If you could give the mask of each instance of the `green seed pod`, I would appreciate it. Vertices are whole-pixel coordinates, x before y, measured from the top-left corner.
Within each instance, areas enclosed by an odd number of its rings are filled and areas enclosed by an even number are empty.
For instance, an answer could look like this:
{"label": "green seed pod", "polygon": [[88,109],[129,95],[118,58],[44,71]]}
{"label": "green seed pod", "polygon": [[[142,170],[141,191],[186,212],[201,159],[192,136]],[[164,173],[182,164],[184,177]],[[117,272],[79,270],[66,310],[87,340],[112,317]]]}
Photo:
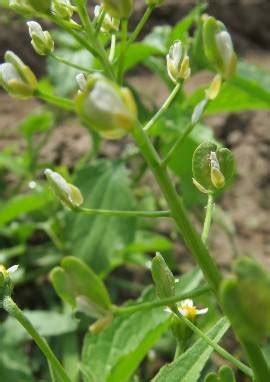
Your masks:
{"label": "green seed pod", "polygon": [[170,47],[169,52],[166,57],[167,61],[167,70],[168,74],[172,81],[176,83],[180,80],[186,80],[190,75],[191,70],[190,72],[189,58],[185,50],[181,41],[177,41]]}
{"label": "green seed pod", "polygon": [[107,13],[108,13],[113,17],[117,19],[125,19],[129,18],[133,10],[133,0],[103,0],[102,3]]}
{"label": "green seed pod", "polygon": [[29,67],[24,64],[19,57],[12,52],[8,50],[5,54],[5,60],[6,62],[0,65],[0,85],[12,96],[19,98],[24,99],[28,98],[32,96],[37,86],[37,80],[34,74]]}
{"label": "green seed pod", "polygon": [[222,282],[220,293],[222,305],[232,324],[240,336],[252,342],[258,342],[270,334],[270,303],[269,299],[270,277],[270,273],[265,271],[254,259],[243,257],[237,260],[234,265],[234,276],[229,277]]}
{"label": "green seed pod", "polygon": [[211,142],[205,142],[198,146],[193,155],[192,164],[193,176],[195,180],[194,184],[199,188],[198,185],[199,183],[201,190],[199,191],[205,192],[205,190],[214,192],[220,189],[230,185],[233,179],[235,172],[235,161],[231,151],[225,148],[218,148],[216,144]]}
{"label": "green seed pod", "polygon": [[74,257],[65,257],[61,263],[61,267],[57,267],[52,270],[50,274],[50,279],[57,293],[61,299],[79,311],[97,319],[107,317],[110,312],[111,306],[110,298],[104,284],[100,278],[95,274],[91,268],[87,266],[84,262]]}
{"label": "green seed pod", "polygon": [[234,74],[236,69],[237,59],[236,55],[234,51],[233,45],[230,34],[227,31],[224,25],[213,17],[204,16],[203,31],[203,38],[205,54],[211,65],[221,74],[224,79],[230,79]]}
{"label": "green seed pod", "polygon": [[47,31],[43,31],[42,28],[39,23],[38,23],[34,21],[29,21],[31,22],[27,22],[27,24],[29,28],[29,32],[31,39],[31,43],[33,47],[37,54],[42,55],[47,55],[53,52],[54,48],[54,42],[49,32]]}
{"label": "green seed pod", "polygon": [[121,88],[101,75],[92,75],[85,82],[81,76],[79,79],[79,85],[82,90],[78,94],[75,100],[75,103],[78,114],[93,128],[99,132],[104,137],[110,139],[118,139],[122,137],[135,127],[137,116],[136,106],[131,92],[126,88]]}
{"label": "green seed pod", "polygon": [[73,208],[79,207],[83,202],[83,197],[79,189],[75,186],[67,182],[66,181],[60,174],[49,169],[45,169],[44,173],[51,187],[55,194],[60,200],[63,204],[72,209]]}
{"label": "green seed pod", "polygon": [[72,17],[73,13],[73,7],[70,1],[71,0],[52,0],[52,10],[53,12],[57,17],[69,20]]}
{"label": "green seed pod", "polygon": [[[166,263],[164,259],[160,253],[157,253],[155,257],[153,258],[152,263],[151,272],[152,270],[152,276],[156,289],[157,296],[161,299],[171,297],[175,295],[175,280],[173,275]],[[172,304],[171,308],[173,310],[177,309],[176,304]]]}

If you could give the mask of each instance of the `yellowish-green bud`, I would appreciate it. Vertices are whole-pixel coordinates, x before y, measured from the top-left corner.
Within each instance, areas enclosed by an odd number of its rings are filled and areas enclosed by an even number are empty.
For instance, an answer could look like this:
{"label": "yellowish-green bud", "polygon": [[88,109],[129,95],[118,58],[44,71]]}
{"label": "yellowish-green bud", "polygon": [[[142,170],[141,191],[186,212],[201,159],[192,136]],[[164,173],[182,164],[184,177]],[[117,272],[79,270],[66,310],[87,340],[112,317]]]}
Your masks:
{"label": "yellowish-green bud", "polygon": [[18,265],[15,265],[7,269],[2,265],[0,263],[0,307],[4,298],[11,295],[12,289],[12,285],[10,277],[11,274],[15,272],[18,268]]}
{"label": "yellowish-green bud", "polygon": [[211,173],[210,171],[211,177],[211,181],[215,188],[219,189],[224,187],[225,185],[225,178],[220,169],[219,161],[218,160],[215,152],[213,151],[211,151],[210,156],[210,161]]}
{"label": "yellowish-green bud", "polygon": [[77,77],[77,81],[79,78],[79,85],[82,91],[79,91],[75,101],[76,108],[78,113],[83,119],[89,123],[89,126],[96,130],[104,137],[110,139],[118,139],[122,137],[135,127],[137,116],[137,111],[135,102],[129,89],[120,87],[102,76],[98,75],[89,76],[86,82],[84,82],[83,77]]}
{"label": "yellowish-green bud", "polygon": [[45,169],[44,173],[51,187],[55,194],[60,200],[63,204],[72,209],[80,206],[83,202],[83,197],[79,189],[75,186],[69,183],[59,174],[49,169]]}
{"label": "yellowish-green bud", "polygon": [[106,12],[107,12],[113,17],[117,19],[125,19],[129,18],[133,10],[133,0],[103,0],[102,3]]}
{"label": "yellowish-green bud", "polygon": [[212,81],[209,87],[206,91],[206,95],[209,100],[214,100],[218,95],[220,91],[222,83],[222,78],[220,74],[217,74]]}
{"label": "yellowish-green bud", "polygon": [[[109,34],[117,32],[119,30],[120,20],[113,17],[106,13],[101,26],[101,31],[105,33],[109,33]],[[96,19],[98,19],[102,10],[102,7],[98,5],[94,7],[94,15]]]}
{"label": "yellowish-green bud", "polygon": [[12,96],[19,98],[24,99],[28,98],[32,96],[37,86],[37,80],[34,74],[28,66],[24,64],[22,60],[10,50],[5,53],[5,63],[0,65],[0,85]]}
{"label": "yellowish-green bud", "polygon": [[190,67],[189,58],[183,45],[181,41],[177,41],[170,47],[169,52],[166,57],[167,61],[167,68],[168,74],[172,81],[176,83],[177,82],[181,80],[185,80],[189,77],[191,72]]}
{"label": "yellowish-green bud", "polygon": [[39,23],[38,23],[34,21],[28,21],[27,24],[29,28],[29,32],[31,39],[31,43],[33,47],[37,54],[42,55],[47,55],[53,52],[54,48],[54,42],[49,32],[47,31],[43,31],[42,28]]}
{"label": "yellowish-green bud", "polygon": [[59,17],[64,19],[68,19],[68,20],[72,17],[74,8],[71,3],[70,0],[53,0],[52,3],[52,10],[55,15]]}
{"label": "yellowish-green bud", "polygon": [[230,34],[229,34],[224,25],[224,24],[214,18],[215,17],[204,16],[203,31],[203,38],[205,54],[210,63],[222,76],[224,79],[228,79],[232,77],[236,70],[237,58],[234,49]]}

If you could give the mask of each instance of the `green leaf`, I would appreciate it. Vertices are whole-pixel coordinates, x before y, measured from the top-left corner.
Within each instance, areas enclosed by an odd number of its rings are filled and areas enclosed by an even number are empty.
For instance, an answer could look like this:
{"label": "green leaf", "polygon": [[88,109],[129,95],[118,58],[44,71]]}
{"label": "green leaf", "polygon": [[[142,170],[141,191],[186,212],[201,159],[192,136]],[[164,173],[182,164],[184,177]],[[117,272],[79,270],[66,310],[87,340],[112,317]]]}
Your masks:
{"label": "green leaf", "polygon": [[10,222],[10,221],[19,217],[24,214],[26,214],[38,210],[45,208],[51,201],[51,197],[49,191],[45,191],[41,192],[34,192],[30,194],[20,195],[16,196],[9,200],[0,204],[0,225]]}
{"label": "green leaf", "polygon": [[[85,382],[127,382],[142,360],[154,343],[157,342],[163,332],[167,330],[170,320],[163,308],[158,308],[150,310],[137,312],[129,316],[124,315],[115,318],[110,326],[106,329],[98,334],[88,334],[86,337],[83,350],[83,373]],[[185,274],[176,285],[178,293],[184,293],[199,286],[202,277],[201,272],[196,269]],[[156,300],[154,288],[151,288],[140,298],[136,302],[144,302]]]}
{"label": "green leaf", "polygon": [[[208,345],[203,339],[198,339],[187,351],[171,363],[165,366],[161,369],[157,375],[153,380],[153,382],[195,382],[199,379],[201,372],[212,353],[214,349]],[[229,327],[228,321],[225,318],[221,318],[211,329],[206,332],[207,336],[217,343],[218,343]]]}
{"label": "green leaf", "polygon": [[204,380],[204,382],[236,382],[234,375],[234,373],[230,367],[226,366],[222,366],[219,370],[218,374],[213,373],[209,373]]}
{"label": "green leaf", "polygon": [[19,123],[18,128],[27,139],[31,138],[33,134],[38,133],[42,133],[47,131],[52,128],[52,127],[54,123],[54,116],[52,112],[47,111],[43,111],[43,112],[29,114],[23,121]]}
{"label": "green leaf", "polygon": [[94,317],[99,317],[98,313],[109,310],[111,305],[110,298],[106,289],[103,283],[97,275],[93,272],[91,268],[82,261],[74,257],[65,257],[60,264],[62,268],[58,267],[51,272],[50,277],[58,295],[65,301],[75,307],[76,303],[78,304],[78,298],[83,298],[87,299],[87,305],[91,306]]}
{"label": "green leaf", "polygon": [[[113,267],[121,263],[122,259],[120,255],[122,250],[134,240],[136,224],[136,218],[128,218],[100,216],[90,216],[79,213],[75,215],[72,211],[69,215],[68,222],[66,229],[66,237],[71,247],[71,253],[82,259],[93,268],[94,272],[107,272]],[[85,199],[85,207],[101,209],[124,210],[134,210],[135,204],[132,193],[129,187],[129,182],[127,172],[123,164],[118,162],[109,162],[102,161],[92,166],[85,168],[78,172],[74,182],[80,189]]]}
{"label": "green leaf", "polygon": [[154,56],[161,55],[163,52],[159,49],[156,47],[147,44],[147,43],[142,42],[140,43],[134,43],[129,47],[127,56],[126,56],[124,69],[127,71],[131,69],[143,61],[150,56]]}

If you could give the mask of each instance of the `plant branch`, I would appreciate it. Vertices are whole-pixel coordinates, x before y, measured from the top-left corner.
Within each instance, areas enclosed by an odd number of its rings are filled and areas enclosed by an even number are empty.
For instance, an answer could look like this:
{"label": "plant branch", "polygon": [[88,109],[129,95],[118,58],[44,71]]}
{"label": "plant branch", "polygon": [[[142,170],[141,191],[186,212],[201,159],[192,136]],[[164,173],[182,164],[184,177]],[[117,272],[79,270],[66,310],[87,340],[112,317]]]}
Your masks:
{"label": "plant branch", "polygon": [[10,297],[5,297],[3,301],[3,307],[6,312],[16,319],[25,329],[28,333],[33,339],[48,361],[51,365],[52,369],[56,372],[63,382],[71,382],[71,381],[62,365],[56,357],[46,340],[41,336],[26,317],[22,311]]}
{"label": "plant branch", "polygon": [[182,80],[181,82],[178,82],[169,96],[158,111],[144,127],[145,132],[146,131],[149,130],[164,113],[168,108],[171,104],[174,99],[180,90],[183,84]]}
{"label": "plant branch", "polygon": [[[181,320],[196,334],[200,337],[205,340],[205,342],[215,350],[220,356],[228,361],[248,376],[252,378],[253,377],[253,373],[251,369],[243,363],[237,359],[228,352],[214,341],[211,339],[202,331],[188,319],[182,315],[179,311],[177,311],[173,313],[177,315],[177,316]],[[228,321],[227,322],[227,331],[230,325]]]}
{"label": "plant branch", "polygon": [[208,195],[208,200],[206,209],[206,213],[204,223],[202,235],[202,240],[205,245],[207,245],[207,242],[209,235],[212,219],[213,212],[214,208],[214,197],[212,192],[209,192]]}
{"label": "plant branch", "polygon": [[203,272],[206,279],[215,292],[217,292],[222,276],[214,260],[210,255],[207,248],[206,248],[197,232],[188,218],[183,203],[179,197],[174,187],[166,169],[162,166],[161,161],[149,138],[146,134],[139,122],[138,125],[133,131],[133,136],[153,173],[162,191],[170,209],[179,231],[191,253],[198,263]]}
{"label": "plant branch", "polygon": [[129,306],[115,307],[114,308],[114,315],[130,314],[134,313],[138,311],[150,310],[150,309],[162,307],[169,305],[169,304],[178,302],[187,298],[193,298],[201,295],[210,291],[211,290],[208,286],[204,286],[199,288],[194,289],[191,291],[175,296],[169,298],[161,299],[150,302],[134,304]]}
{"label": "plant branch", "polygon": [[170,211],[135,211],[109,210],[95,209],[91,209],[80,207],[74,209],[75,212],[83,213],[89,215],[100,215],[107,216],[128,217],[137,217],[154,218],[169,217],[171,216]]}
{"label": "plant branch", "polygon": [[137,39],[143,28],[146,23],[151,15],[152,12],[155,7],[155,6],[151,5],[153,6],[148,6],[144,14],[137,25],[135,29],[130,36],[128,41],[127,44],[127,48]]}
{"label": "plant branch", "polygon": [[70,61],[63,58],[54,54],[55,53],[51,53],[50,56],[51,57],[57,61],[66,65],[87,73],[91,73],[94,71],[89,69],[88,69]]}
{"label": "plant branch", "polygon": [[74,103],[72,100],[51,94],[46,93],[40,90],[37,90],[35,93],[36,96],[46,102],[55,106],[59,107],[68,111],[73,111],[75,110]]}
{"label": "plant branch", "polygon": [[122,82],[122,80],[124,69],[125,56],[127,48],[127,43],[128,25],[128,21],[127,19],[123,19],[121,22],[121,43],[120,54],[118,62],[118,73],[117,78],[119,83],[121,84]]}

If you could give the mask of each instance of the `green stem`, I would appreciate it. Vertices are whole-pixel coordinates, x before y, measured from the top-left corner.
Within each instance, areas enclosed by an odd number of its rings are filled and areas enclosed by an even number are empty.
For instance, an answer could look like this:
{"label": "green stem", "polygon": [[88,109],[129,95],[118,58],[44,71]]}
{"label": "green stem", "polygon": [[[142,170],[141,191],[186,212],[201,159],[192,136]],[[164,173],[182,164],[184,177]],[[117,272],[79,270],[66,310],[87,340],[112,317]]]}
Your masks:
{"label": "green stem", "polygon": [[89,17],[88,12],[86,6],[86,2],[83,0],[76,0],[79,15],[87,33],[90,40],[95,50],[98,52],[100,60],[105,70],[111,79],[115,79],[115,76],[111,65],[108,58],[105,50],[98,37],[95,32],[95,30]]}
{"label": "green stem", "polygon": [[161,307],[166,306],[170,305],[169,304],[178,302],[187,298],[193,298],[201,295],[210,291],[210,288],[207,286],[202,286],[204,287],[197,288],[191,291],[175,296],[169,298],[161,299],[150,302],[135,304],[128,306],[118,307],[114,307],[114,314],[118,315],[125,314],[130,314],[134,313],[138,311],[143,311]]}
{"label": "green stem", "polygon": [[23,326],[28,333],[33,339],[37,345],[43,353],[51,365],[52,369],[57,372],[58,376],[60,377],[63,382],[71,382],[71,381],[63,367],[51,349],[49,345],[46,340],[42,337],[40,335],[13,300],[9,297],[5,297],[3,301],[3,308]]}
{"label": "green stem", "polygon": [[[205,340],[206,343],[210,346],[222,357],[228,361],[248,376],[252,378],[253,377],[253,373],[251,369],[233,356],[223,348],[210,338],[202,331],[188,319],[181,314],[181,313],[177,311],[173,312],[196,334],[200,337]],[[228,321],[227,326],[227,331],[229,327],[230,326]]]}
{"label": "green stem", "polygon": [[144,127],[145,132],[146,131],[150,129],[168,108],[169,107],[181,88],[183,83],[184,82],[178,82],[169,96],[158,111]]}
{"label": "green stem", "polygon": [[214,196],[212,192],[209,192],[208,195],[208,200],[206,210],[206,214],[203,229],[202,236],[202,240],[205,245],[207,245],[207,242],[209,235],[212,219],[213,212],[214,208]]}
{"label": "green stem", "polygon": [[184,240],[191,253],[198,263],[206,279],[215,292],[217,291],[222,278],[221,274],[214,260],[210,255],[207,249],[187,216],[183,203],[179,197],[174,187],[166,169],[162,165],[160,159],[149,138],[144,131],[141,125],[140,124],[134,129],[133,136],[153,173],[162,191],[170,209],[171,213]]}
{"label": "green stem", "polygon": [[118,73],[117,77],[119,84],[121,84],[124,70],[125,56],[127,48],[127,44],[128,26],[128,21],[127,19],[123,19],[121,22],[121,44],[120,55],[118,63]]}
{"label": "green stem", "polygon": [[169,217],[171,216],[170,211],[134,211],[110,210],[94,209],[90,209],[81,207],[73,209],[75,212],[79,212],[90,215],[100,215],[107,216],[128,217],[137,217],[154,218]]}
{"label": "green stem", "polygon": [[59,107],[68,111],[73,111],[75,110],[74,103],[73,101],[59,96],[56,96],[52,94],[44,93],[43,91],[37,90],[35,94],[36,96],[44,101],[53,105]]}
{"label": "green stem", "polygon": [[152,12],[155,7],[155,6],[151,5],[153,6],[148,6],[144,14],[137,25],[135,29],[130,36],[128,41],[127,44],[127,48],[137,39],[143,28],[146,23],[151,15]]}
{"label": "green stem", "polygon": [[50,56],[51,57],[57,61],[66,65],[87,73],[92,73],[93,71],[81,66],[71,62],[70,61],[63,58],[54,54],[55,53],[51,53]]}
{"label": "green stem", "polygon": [[111,43],[109,57],[109,61],[112,62],[113,62],[115,54],[116,41],[116,37],[115,33],[112,33],[111,39]]}
{"label": "green stem", "polygon": [[[162,162],[162,165],[165,166],[168,164],[175,152],[177,152],[186,138],[200,121],[200,120],[202,117],[203,113],[202,112],[200,119],[195,122],[190,122],[179,136],[174,144],[165,157]],[[207,101],[204,106],[204,110],[208,104],[209,100],[205,100]]]}
{"label": "green stem", "polygon": [[96,21],[93,26],[94,26],[95,30],[95,35],[97,36],[99,33],[103,23],[104,19],[106,15],[106,12],[103,6],[101,6],[101,10],[99,15]]}

